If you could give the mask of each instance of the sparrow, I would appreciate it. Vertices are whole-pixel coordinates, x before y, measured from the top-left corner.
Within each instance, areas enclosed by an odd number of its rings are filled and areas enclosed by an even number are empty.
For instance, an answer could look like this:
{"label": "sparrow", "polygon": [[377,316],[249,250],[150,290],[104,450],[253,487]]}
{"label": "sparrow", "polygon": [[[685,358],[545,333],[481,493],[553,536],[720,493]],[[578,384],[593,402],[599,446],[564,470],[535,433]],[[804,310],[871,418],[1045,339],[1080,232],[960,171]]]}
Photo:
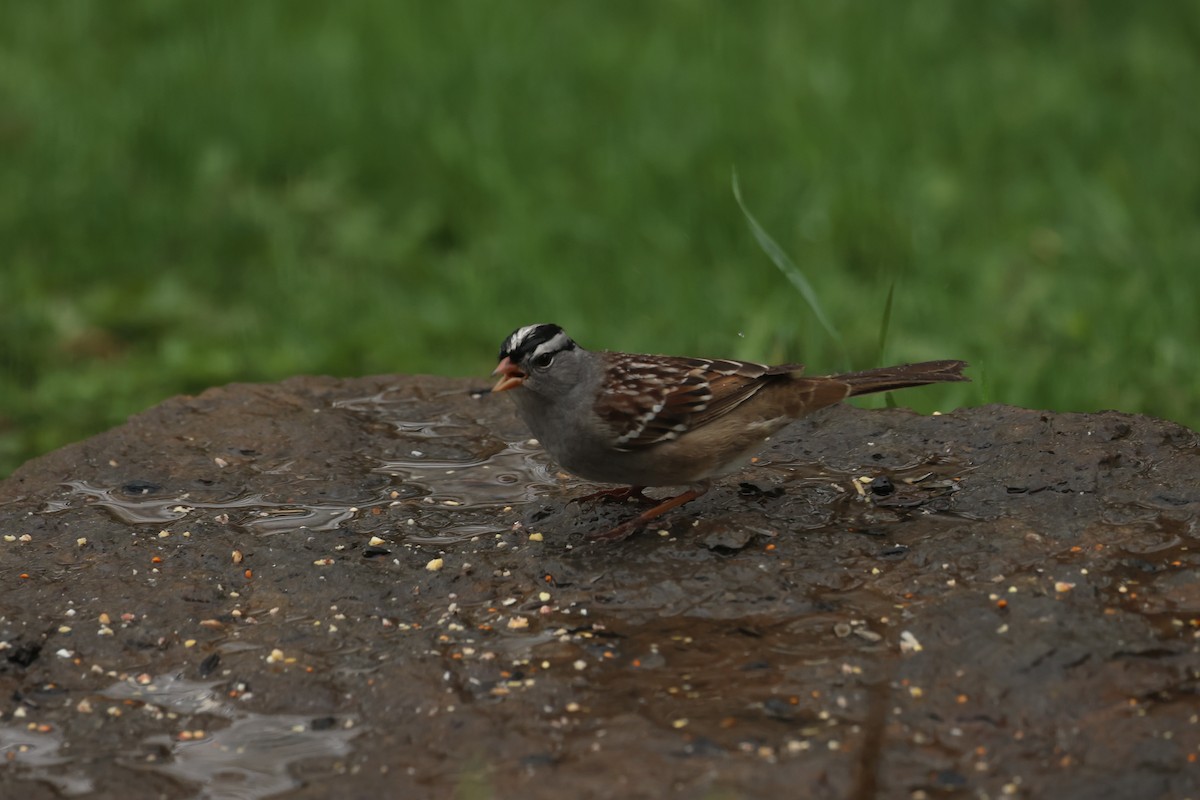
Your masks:
{"label": "sparrow", "polygon": [[559,325],[546,323],[521,326],[504,340],[493,375],[500,376],[492,391],[510,393],[520,417],[554,460],[565,470],[588,481],[622,485],[630,488],[597,493],[617,497],[641,497],[645,487],[682,486],[690,487],[612,529],[589,535],[600,541],[620,541],[664,513],[703,495],[716,477],[735,471],[774,434],[801,417],[854,396],[943,382],[969,381],[962,373],[967,364],[959,360],[930,361],[826,376],[804,377],[802,364],[766,365],[747,361],[588,350],[576,344]]}

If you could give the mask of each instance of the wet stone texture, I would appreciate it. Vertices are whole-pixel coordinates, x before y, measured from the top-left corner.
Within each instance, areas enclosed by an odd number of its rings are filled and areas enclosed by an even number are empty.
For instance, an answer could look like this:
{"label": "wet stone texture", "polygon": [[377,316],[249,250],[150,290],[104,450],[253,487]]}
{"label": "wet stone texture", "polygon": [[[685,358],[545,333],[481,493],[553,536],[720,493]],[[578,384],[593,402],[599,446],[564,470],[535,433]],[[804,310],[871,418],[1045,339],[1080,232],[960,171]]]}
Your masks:
{"label": "wet stone texture", "polygon": [[935,416],[839,407],[794,425],[751,467],[654,527],[614,546],[585,539],[636,511],[623,503],[577,501],[595,488],[558,474],[517,422],[508,400],[467,381],[389,376],[346,381],[303,377],[275,385],[236,385],[166,402],[112,431],[30,462],[0,486],[0,797],[427,797],[1200,798],[1200,529],[1200,436],[1175,424],[1119,413],[1061,415],[994,405]]}

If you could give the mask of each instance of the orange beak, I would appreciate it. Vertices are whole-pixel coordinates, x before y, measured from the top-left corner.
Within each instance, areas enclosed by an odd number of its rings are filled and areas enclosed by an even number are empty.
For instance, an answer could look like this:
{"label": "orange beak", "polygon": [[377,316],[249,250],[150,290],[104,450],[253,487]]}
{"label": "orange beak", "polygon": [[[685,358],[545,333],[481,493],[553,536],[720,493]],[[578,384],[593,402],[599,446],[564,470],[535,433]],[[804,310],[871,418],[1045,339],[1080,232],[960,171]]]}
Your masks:
{"label": "orange beak", "polygon": [[521,385],[526,377],[525,373],[514,364],[509,357],[505,357],[491,374],[502,376],[498,382],[493,387],[492,392],[500,392],[509,390],[517,387]]}

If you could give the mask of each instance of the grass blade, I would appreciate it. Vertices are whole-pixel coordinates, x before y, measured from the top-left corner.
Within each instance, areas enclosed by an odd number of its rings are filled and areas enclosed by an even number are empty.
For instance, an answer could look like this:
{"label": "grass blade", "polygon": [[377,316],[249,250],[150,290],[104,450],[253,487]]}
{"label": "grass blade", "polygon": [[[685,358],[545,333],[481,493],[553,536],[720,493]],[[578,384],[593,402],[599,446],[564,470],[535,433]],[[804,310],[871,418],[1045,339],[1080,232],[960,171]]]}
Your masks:
{"label": "grass blade", "polygon": [[845,347],[841,336],[825,314],[814,289],[798,266],[793,262],[771,236],[767,233],[748,209],[742,198],[736,168],[732,172],[732,189],[735,199],[745,218],[758,244],[776,266],[801,294],[822,326],[841,351],[845,354]]}
{"label": "grass blade", "polygon": [[[875,361],[875,365],[883,365],[885,349],[890,326],[890,321],[893,304],[895,284],[894,278],[890,283],[880,327],[877,355]],[[885,403],[888,408],[893,408],[897,406],[896,402],[891,392],[886,392],[885,397]]]}

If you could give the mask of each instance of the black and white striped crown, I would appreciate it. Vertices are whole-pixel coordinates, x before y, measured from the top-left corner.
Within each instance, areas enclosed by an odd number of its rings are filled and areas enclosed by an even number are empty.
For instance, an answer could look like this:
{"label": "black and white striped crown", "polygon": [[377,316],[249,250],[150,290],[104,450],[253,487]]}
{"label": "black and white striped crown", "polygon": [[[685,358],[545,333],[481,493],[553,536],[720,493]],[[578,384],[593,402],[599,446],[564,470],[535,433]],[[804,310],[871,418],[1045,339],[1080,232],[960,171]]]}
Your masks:
{"label": "black and white striped crown", "polygon": [[550,323],[541,323],[522,327],[513,332],[502,344],[498,359],[510,358],[514,363],[520,363],[530,357],[545,354],[551,354],[576,348],[576,344],[558,325]]}

